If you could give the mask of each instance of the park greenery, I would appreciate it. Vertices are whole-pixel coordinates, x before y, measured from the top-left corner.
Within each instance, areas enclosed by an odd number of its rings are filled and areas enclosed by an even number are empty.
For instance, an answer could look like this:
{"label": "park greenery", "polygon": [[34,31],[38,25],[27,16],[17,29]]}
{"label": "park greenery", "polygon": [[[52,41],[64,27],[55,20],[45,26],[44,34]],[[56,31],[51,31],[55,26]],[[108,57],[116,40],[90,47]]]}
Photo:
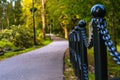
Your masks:
{"label": "park greenery", "polygon": [[[77,25],[79,20],[84,19],[87,23],[88,26],[90,22],[92,17],[92,16],[90,12],[91,7],[95,4],[103,4],[106,8],[106,15],[105,17],[107,21],[107,27],[111,36],[112,39],[115,45],[119,45],[120,37],[120,17],[119,19],[120,11],[120,0],[75,0],[0,0],[0,50],[4,49],[5,50],[12,51],[21,49],[29,48],[34,46],[34,30],[35,28],[36,40],[36,45],[42,45],[46,39],[46,33],[53,33],[61,36],[67,39],[68,37],[69,32]],[[109,63],[109,65],[113,66],[113,64]],[[34,26],[32,25],[35,24]]]}
{"label": "park greenery", "polygon": [[[87,26],[88,25],[92,17],[91,13],[90,12],[91,7],[95,4],[103,4],[106,8],[106,13],[107,11],[105,18],[106,18],[108,23],[107,25],[110,33],[112,33],[111,35],[115,45],[119,40],[120,36],[118,35],[119,33],[120,27],[119,29],[120,21],[119,17],[120,11],[119,13],[120,8],[119,6],[120,2],[119,0],[115,1],[111,0],[1,0],[0,3],[0,21],[1,31],[5,29],[11,29],[11,26],[24,26],[24,28],[29,28],[32,32],[33,26],[33,14],[35,18],[35,20],[34,22],[36,30],[40,31],[37,33],[42,36],[41,37],[41,38],[45,38],[45,34],[51,31],[56,34],[63,35],[64,38],[68,38],[69,31],[70,32],[73,28],[73,27],[77,25],[79,20],[83,19],[87,22]],[[31,11],[34,10],[36,11]]]}
{"label": "park greenery", "polygon": [[[64,35],[62,36],[66,38],[69,36],[67,36],[68,34],[74,26],[76,26],[79,20],[84,19],[88,25],[90,21],[92,17],[92,16],[90,12],[91,7],[95,4],[103,4],[106,8],[107,13],[106,14],[105,18],[106,18],[108,23],[107,25],[110,33],[112,33],[111,36],[115,43],[117,43],[116,41],[120,38],[119,33],[120,27],[119,29],[120,21],[119,17],[120,11],[119,13],[120,8],[119,6],[120,2],[119,0],[115,1],[111,0],[1,0],[0,3],[0,20],[1,30],[4,29],[9,29],[11,25],[12,26],[14,25],[16,26],[23,25],[26,27],[31,29],[32,30],[33,19],[32,15],[33,17],[32,9],[35,9],[34,15],[35,19],[35,23],[36,29],[42,31],[38,34],[41,34],[44,39],[45,37],[45,33],[49,32],[50,28],[52,29],[52,32],[57,34]],[[34,7],[33,5],[34,2]]]}

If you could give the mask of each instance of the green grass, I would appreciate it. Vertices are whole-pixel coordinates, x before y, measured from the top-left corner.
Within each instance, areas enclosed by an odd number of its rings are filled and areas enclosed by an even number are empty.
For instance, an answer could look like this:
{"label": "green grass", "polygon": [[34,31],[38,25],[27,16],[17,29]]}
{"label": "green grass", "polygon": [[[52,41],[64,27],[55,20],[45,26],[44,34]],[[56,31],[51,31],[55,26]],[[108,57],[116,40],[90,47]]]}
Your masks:
{"label": "green grass", "polygon": [[42,45],[33,46],[33,47],[25,49],[20,51],[12,52],[8,52],[3,55],[0,56],[0,60],[3,60],[7,58],[21,54],[23,54],[23,53],[31,51],[37,49],[46,45],[47,45],[53,41],[49,39],[46,39],[43,43]]}
{"label": "green grass", "polygon": [[[108,57],[108,75],[111,75],[115,77],[120,77],[120,65],[116,64],[116,62],[112,59],[114,58],[110,56],[109,52],[107,53]],[[88,50],[88,59],[89,61],[88,60],[89,65],[95,66],[94,65],[94,58],[93,49],[94,48]],[[120,52],[120,45],[118,45],[117,48],[118,52]],[[93,78],[94,78],[94,74],[91,73],[90,75],[89,73],[89,76],[93,75]],[[91,79],[91,80],[95,80],[93,79]],[[91,78],[92,78],[92,77],[91,76]]]}
{"label": "green grass", "polygon": [[70,62],[69,50],[67,49],[65,53],[64,60],[64,80],[77,80],[76,76],[75,76],[73,68]]}
{"label": "green grass", "polygon": [[89,80],[95,80],[94,74],[90,72],[89,71],[88,77],[89,75]]}

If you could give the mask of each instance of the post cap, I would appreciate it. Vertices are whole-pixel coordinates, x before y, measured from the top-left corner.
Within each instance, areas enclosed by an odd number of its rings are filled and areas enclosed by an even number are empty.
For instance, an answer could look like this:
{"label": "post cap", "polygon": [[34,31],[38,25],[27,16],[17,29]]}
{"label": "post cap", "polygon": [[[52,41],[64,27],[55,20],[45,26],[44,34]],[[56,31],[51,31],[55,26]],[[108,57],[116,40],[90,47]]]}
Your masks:
{"label": "post cap", "polygon": [[75,31],[79,31],[79,26],[75,26],[74,30],[75,28]]}
{"label": "post cap", "polygon": [[75,30],[72,30],[72,33],[75,33]]}
{"label": "post cap", "polygon": [[85,27],[86,26],[86,22],[84,20],[80,20],[78,23],[78,26],[81,27]]}
{"label": "post cap", "polygon": [[92,13],[93,17],[97,18],[95,17],[104,17],[106,13],[106,11],[105,7],[101,4],[98,4],[94,5],[91,9],[91,15]]}

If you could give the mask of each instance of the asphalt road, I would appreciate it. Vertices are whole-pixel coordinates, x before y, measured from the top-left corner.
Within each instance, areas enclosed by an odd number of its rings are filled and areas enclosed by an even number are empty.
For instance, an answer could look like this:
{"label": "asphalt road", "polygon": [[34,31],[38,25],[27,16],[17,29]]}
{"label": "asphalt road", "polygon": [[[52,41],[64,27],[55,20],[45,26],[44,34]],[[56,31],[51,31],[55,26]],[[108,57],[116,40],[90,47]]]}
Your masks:
{"label": "asphalt road", "polygon": [[63,80],[63,56],[65,51],[68,47],[68,42],[63,40],[58,40],[60,41],[55,41],[50,44],[49,45],[39,49],[26,53],[10,58],[3,61],[0,61],[0,80]]}

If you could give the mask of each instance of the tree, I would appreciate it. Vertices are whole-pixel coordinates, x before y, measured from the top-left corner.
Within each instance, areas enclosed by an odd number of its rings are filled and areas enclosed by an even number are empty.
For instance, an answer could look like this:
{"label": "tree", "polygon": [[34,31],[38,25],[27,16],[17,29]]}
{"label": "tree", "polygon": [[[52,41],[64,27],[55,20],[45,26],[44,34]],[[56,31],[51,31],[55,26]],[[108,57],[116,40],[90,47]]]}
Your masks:
{"label": "tree", "polygon": [[[20,5],[21,1],[22,0],[11,0],[7,1],[9,0],[3,0],[5,1],[1,1],[1,6],[0,6],[2,11],[0,12],[2,12],[1,17],[1,22],[3,23],[1,23],[4,29],[5,28],[9,28],[9,26],[13,25],[17,25],[21,24],[20,20],[22,11],[21,13],[21,11],[22,7],[21,9],[21,3]],[[13,4],[14,1],[14,6]],[[15,6],[15,4],[16,4],[16,5]]]}
{"label": "tree", "polygon": [[80,9],[84,7],[80,7],[79,3],[80,4],[85,2],[84,1],[70,0],[61,0],[57,1],[59,0],[55,1],[57,0],[52,1],[54,0],[50,1],[51,0],[47,1],[47,6],[46,4],[47,8],[47,19],[50,19],[46,21],[50,22],[48,23],[50,24],[51,19],[54,26],[52,28],[60,29],[62,28],[63,30],[61,34],[64,33],[64,37],[66,38],[68,37],[68,33],[72,28],[72,27],[76,25],[78,20],[82,17],[80,14],[81,13],[83,9]]}
{"label": "tree", "polygon": [[46,30],[45,32],[46,27],[45,18],[46,14],[45,3],[46,5],[46,0],[41,0],[42,6],[42,13],[41,11],[42,15],[42,23],[43,35],[44,40],[45,38]]}

